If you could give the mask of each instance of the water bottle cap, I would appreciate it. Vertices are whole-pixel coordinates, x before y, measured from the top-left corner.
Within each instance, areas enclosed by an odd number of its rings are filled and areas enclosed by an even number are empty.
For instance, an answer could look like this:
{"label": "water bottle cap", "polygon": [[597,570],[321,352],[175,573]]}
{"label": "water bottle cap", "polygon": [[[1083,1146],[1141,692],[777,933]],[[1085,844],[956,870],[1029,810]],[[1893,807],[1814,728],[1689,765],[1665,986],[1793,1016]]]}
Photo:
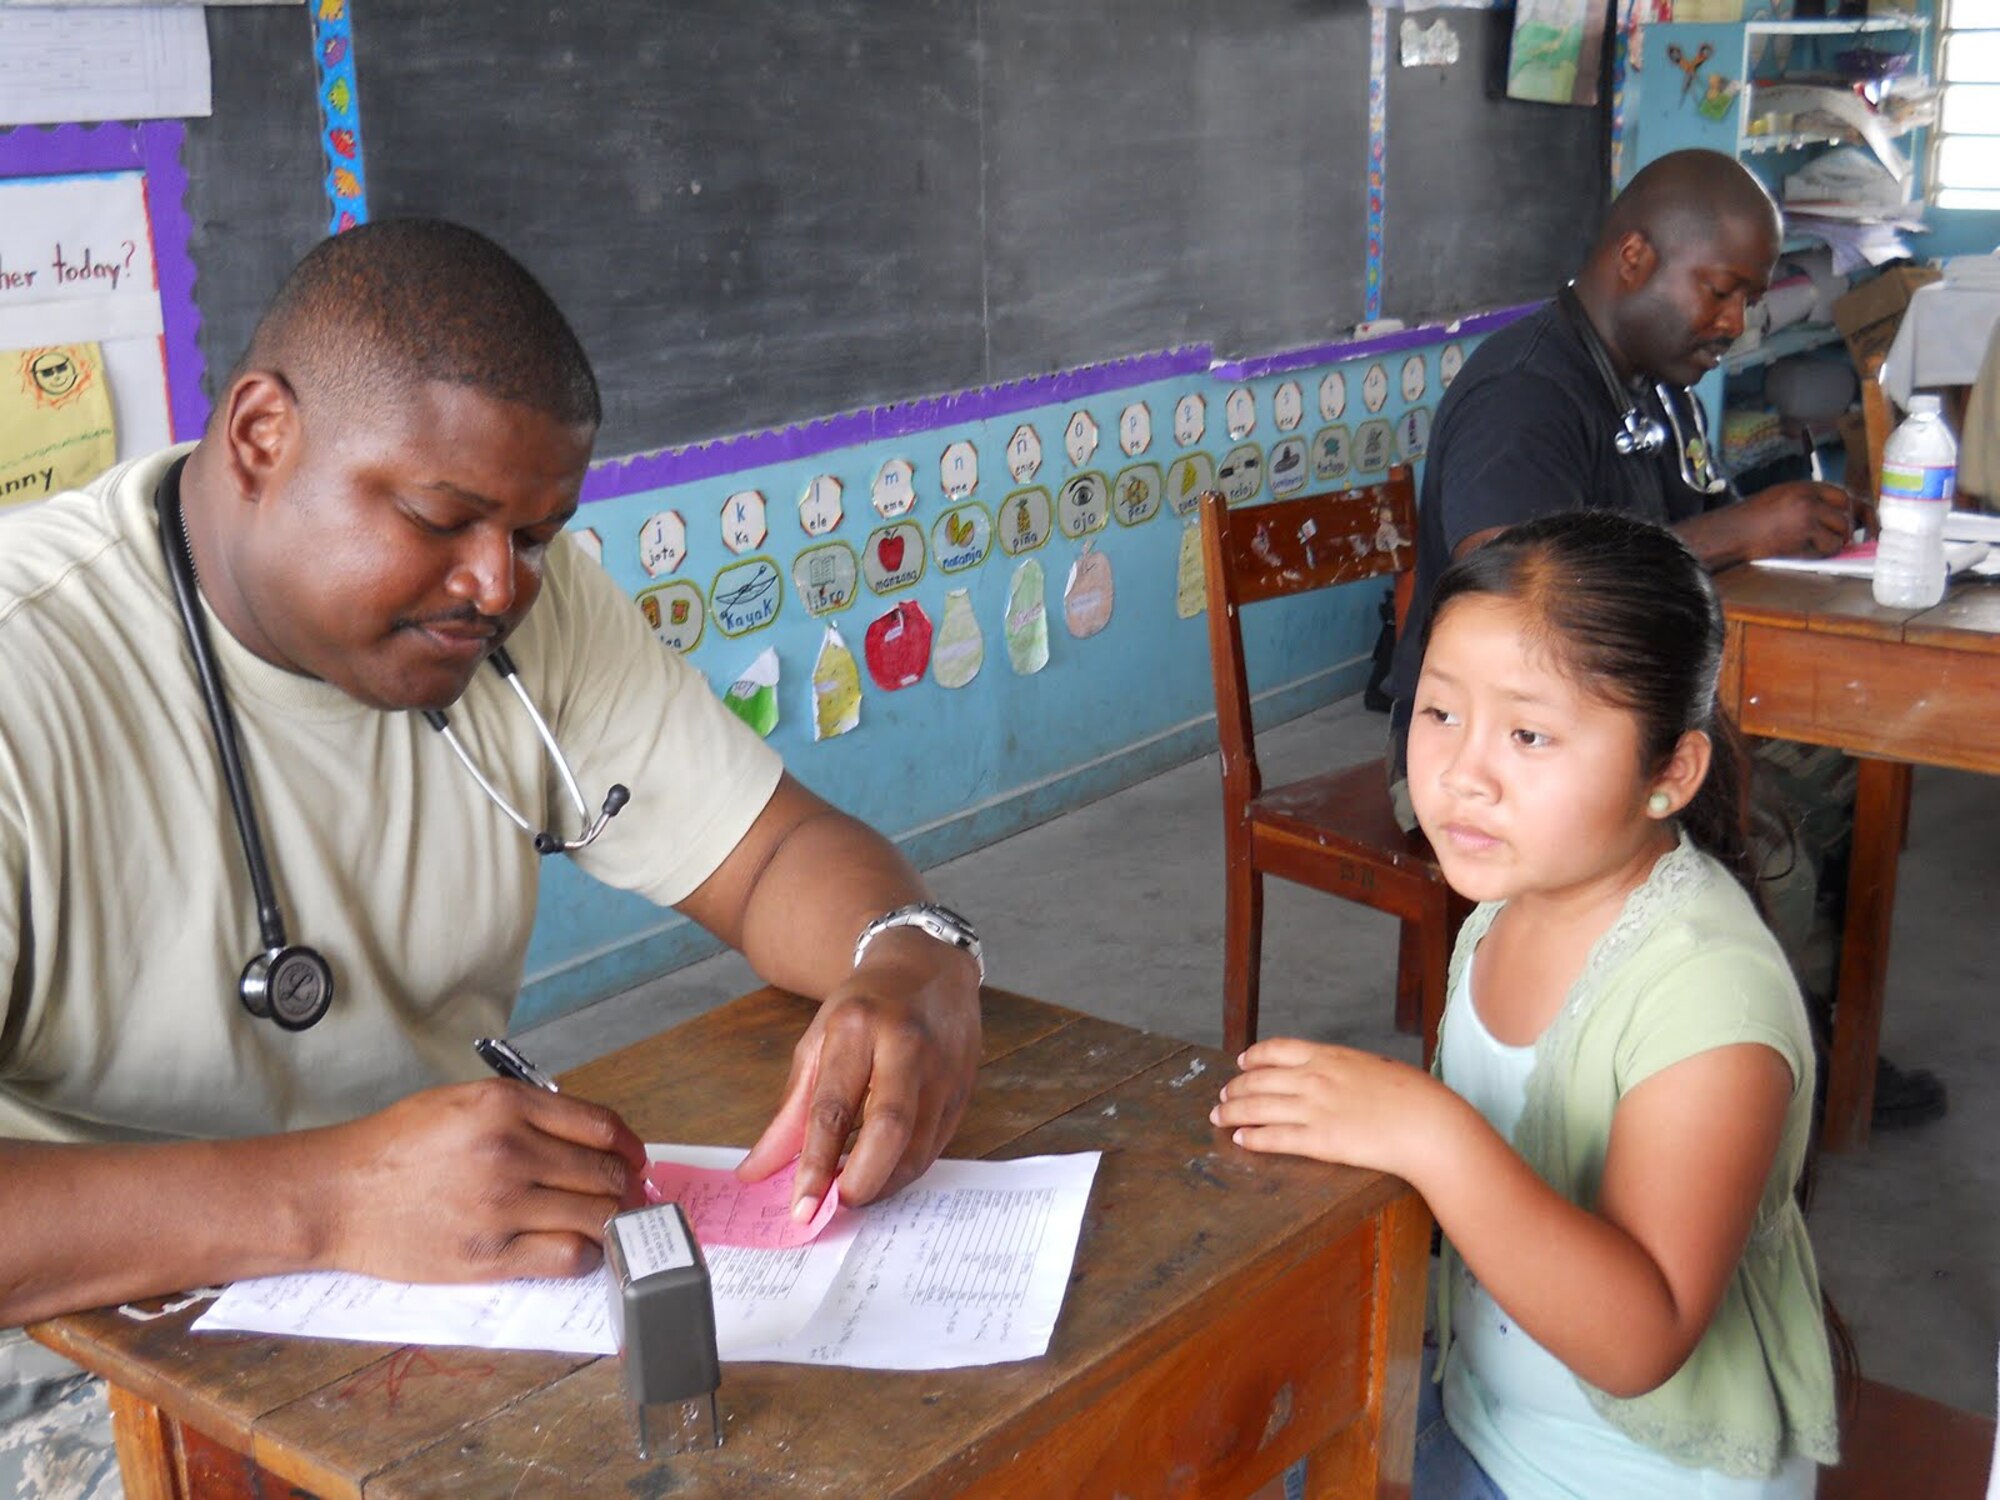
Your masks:
{"label": "water bottle cap", "polygon": [[1941,410],[1940,398],[1934,394],[1917,394],[1912,396],[1909,409],[1911,415],[1938,415]]}

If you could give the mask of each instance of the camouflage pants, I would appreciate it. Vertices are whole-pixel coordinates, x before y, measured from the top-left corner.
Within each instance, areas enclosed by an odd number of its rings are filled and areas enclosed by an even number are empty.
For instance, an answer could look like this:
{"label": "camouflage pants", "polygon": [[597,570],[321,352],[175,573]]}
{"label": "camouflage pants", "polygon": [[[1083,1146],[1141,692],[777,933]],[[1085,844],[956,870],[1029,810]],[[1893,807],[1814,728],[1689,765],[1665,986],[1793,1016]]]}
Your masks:
{"label": "camouflage pants", "polygon": [[19,1329],[0,1330],[0,1500],[121,1500],[124,1493],[119,1474],[104,1383],[28,1339]]}

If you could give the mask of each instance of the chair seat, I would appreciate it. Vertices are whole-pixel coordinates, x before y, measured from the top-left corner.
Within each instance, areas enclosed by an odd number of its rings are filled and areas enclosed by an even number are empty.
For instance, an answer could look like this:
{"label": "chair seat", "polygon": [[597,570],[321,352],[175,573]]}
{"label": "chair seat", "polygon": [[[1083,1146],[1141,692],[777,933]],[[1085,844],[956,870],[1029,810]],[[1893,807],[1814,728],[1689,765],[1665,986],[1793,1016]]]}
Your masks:
{"label": "chair seat", "polygon": [[1246,803],[1246,820],[1254,828],[1259,825],[1327,848],[1342,847],[1355,856],[1383,864],[1417,878],[1442,883],[1443,877],[1431,848],[1421,832],[1404,832],[1395,819],[1382,761],[1373,759],[1344,769],[1269,788]]}
{"label": "chair seat", "polygon": [[1841,1434],[1842,1462],[1838,1467],[1821,1470],[1818,1500],[1871,1500],[1894,1495],[1922,1496],[1926,1500],[1981,1500],[1994,1447],[1995,1423],[1991,1416],[1961,1411],[1879,1382],[1861,1380],[1856,1415]]}

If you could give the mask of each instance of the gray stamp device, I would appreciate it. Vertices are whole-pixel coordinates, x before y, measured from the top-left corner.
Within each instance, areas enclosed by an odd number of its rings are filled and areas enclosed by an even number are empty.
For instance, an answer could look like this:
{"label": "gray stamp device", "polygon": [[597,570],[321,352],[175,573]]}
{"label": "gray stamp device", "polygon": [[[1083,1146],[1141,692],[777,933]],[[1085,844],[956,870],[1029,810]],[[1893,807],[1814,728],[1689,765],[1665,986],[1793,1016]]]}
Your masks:
{"label": "gray stamp device", "polygon": [[722,1445],[718,1405],[719,1365],[712,1287],[706,1262],[678,1203],[665,1203],[619,1213],[608,1222],[605,1244],[610,1270],[611,1321],[617,1338],[637,1424],[639,1457],[649,1459],[648,1409],[661,1405],[667,1426],[660,1447],[663,1455]]}

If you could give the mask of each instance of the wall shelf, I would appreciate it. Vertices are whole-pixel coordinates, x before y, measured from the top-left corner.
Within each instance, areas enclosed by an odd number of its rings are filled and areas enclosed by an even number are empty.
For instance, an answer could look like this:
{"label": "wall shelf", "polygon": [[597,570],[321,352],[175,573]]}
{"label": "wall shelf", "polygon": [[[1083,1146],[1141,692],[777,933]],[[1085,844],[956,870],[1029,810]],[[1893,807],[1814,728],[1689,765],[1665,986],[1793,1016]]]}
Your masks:
{"label": "wall shelf", "polygon": [[1754,347],[1725,354],[1718,367],[1726,373],[1733,373],[1762,366],[1786,357],[1838,343],[1842,336],[1838,328],[1830,324],[1797,323],[1766,336]]}

